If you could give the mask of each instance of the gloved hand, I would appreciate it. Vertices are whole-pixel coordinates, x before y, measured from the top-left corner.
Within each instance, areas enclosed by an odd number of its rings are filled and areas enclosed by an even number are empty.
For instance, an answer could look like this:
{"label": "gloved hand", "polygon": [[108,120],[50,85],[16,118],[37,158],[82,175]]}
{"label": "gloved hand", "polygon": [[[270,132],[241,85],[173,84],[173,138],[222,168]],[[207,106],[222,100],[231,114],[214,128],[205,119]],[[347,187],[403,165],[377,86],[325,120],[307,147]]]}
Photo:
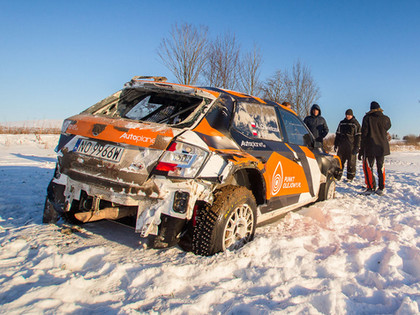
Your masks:
{"label": "gloved hand", "polygon": [[362,153],[359,152],[358,157],[359,160],[362,160]]}

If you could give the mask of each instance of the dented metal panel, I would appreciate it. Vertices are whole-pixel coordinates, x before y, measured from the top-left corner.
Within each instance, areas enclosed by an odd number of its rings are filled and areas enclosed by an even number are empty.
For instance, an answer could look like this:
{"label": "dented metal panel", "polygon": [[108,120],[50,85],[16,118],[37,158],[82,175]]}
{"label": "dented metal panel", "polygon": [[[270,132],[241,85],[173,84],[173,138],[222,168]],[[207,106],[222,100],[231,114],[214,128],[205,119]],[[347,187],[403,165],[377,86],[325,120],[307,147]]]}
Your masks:
{"label": "dented metal panel", "polygon": [[[134,221],[135,229],[142,237],[161,233],[162,215],[182,221],[180,225],[194,222],[196,205],[212,205],[216,192],[230,185],[244,186],[252,193],[258,205],[257,219],[259,223],[316,200],[321,185],[326,183],[328,173],[337,168],[336,163],[319,163],[331,159],[324,154],[320,155],[308,147],[286,142],[288,132],[278,115],[279,111],[286,111],[295,117],[295,114],[275,103],[241,93],[214,88],[203,88],[165,82],[161,77],[140,78],[135,76],[125,87],[79,114],[65,120],[57,149],[58,156],[57,169],[49,187],[48,201],[57,211],[72,215],[82,222],[129,217]],[[176,239],[181,231],[172,230]]]}

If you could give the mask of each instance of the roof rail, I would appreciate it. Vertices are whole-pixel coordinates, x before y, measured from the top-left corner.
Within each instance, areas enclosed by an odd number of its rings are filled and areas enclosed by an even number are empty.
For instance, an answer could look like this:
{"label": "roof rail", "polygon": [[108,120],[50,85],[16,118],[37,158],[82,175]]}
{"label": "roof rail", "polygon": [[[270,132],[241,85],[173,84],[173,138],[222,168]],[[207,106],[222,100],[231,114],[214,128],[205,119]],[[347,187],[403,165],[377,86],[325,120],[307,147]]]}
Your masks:
{"label": "roof rail", "polygon": [[166,82],[167,80],[167,78],[163,76],[135,76],[131,79],[134,80],[148,80],[152,79],[156,82]]}

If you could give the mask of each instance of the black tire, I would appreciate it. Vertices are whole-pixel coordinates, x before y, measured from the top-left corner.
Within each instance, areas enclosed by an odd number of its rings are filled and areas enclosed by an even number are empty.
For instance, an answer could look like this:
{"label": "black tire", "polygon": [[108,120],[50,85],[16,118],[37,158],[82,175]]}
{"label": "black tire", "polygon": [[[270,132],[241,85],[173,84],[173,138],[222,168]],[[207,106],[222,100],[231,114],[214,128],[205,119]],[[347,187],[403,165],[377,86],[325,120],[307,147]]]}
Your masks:
{"label": "black tire", "polygon": [[328,174],[326,182],[320,185],[320,188],[318,197],[318,201],[322,201],[332,199],[335,197],[335,193],[336,183],[334,176],[332,174]]}
{"label": "black tire", "polygon": [[42,223],[49,224],[56,224],[60,217],[59,213],[55,210],[53,206],[49,200],[47,196],[45,202],[43,216]]}
{"label": "black tire", "polygon": [[198,212],[196,217],[197,221],[192,240],[192,250],[195,254],[208,256],[220,252],[227,250],[233,250],[241,247],[246,243],[252,240],[255,233],[257,208],[255,199],[251,191],[244,187],[238,186],[226,186],[215,193],[213,205]]}

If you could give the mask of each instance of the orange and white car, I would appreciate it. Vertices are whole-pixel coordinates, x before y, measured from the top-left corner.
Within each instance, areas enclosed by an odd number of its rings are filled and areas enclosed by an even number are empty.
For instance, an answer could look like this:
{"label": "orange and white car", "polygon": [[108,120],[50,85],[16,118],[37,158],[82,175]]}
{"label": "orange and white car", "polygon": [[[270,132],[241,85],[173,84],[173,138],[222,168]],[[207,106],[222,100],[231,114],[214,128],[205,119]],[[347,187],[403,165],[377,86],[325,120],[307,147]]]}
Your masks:
{"label": "orange and white car", "polygon": [[82,112],[64,121],[57,149],[58,159],[54,176],[48,187],[43,219],[44,223],[55,223],[61,217],[70,221],[89,222],[104,219],[121,219],[132,224],[142,237],[151,237],[154,247],[167,247],[178,243],[197,254],[208,255],[221,251],[238,248],[253,238],[256,226],[277,218],[287,212],[316,201],[333,198],[335,190],[335,179],[341,168],[339,159],[326,153],[315,144],[312,134],[294,112],[280,104],[241,93],[215,88],[205,88],[168,83],[159,78],[135,77],[119,91]]}

